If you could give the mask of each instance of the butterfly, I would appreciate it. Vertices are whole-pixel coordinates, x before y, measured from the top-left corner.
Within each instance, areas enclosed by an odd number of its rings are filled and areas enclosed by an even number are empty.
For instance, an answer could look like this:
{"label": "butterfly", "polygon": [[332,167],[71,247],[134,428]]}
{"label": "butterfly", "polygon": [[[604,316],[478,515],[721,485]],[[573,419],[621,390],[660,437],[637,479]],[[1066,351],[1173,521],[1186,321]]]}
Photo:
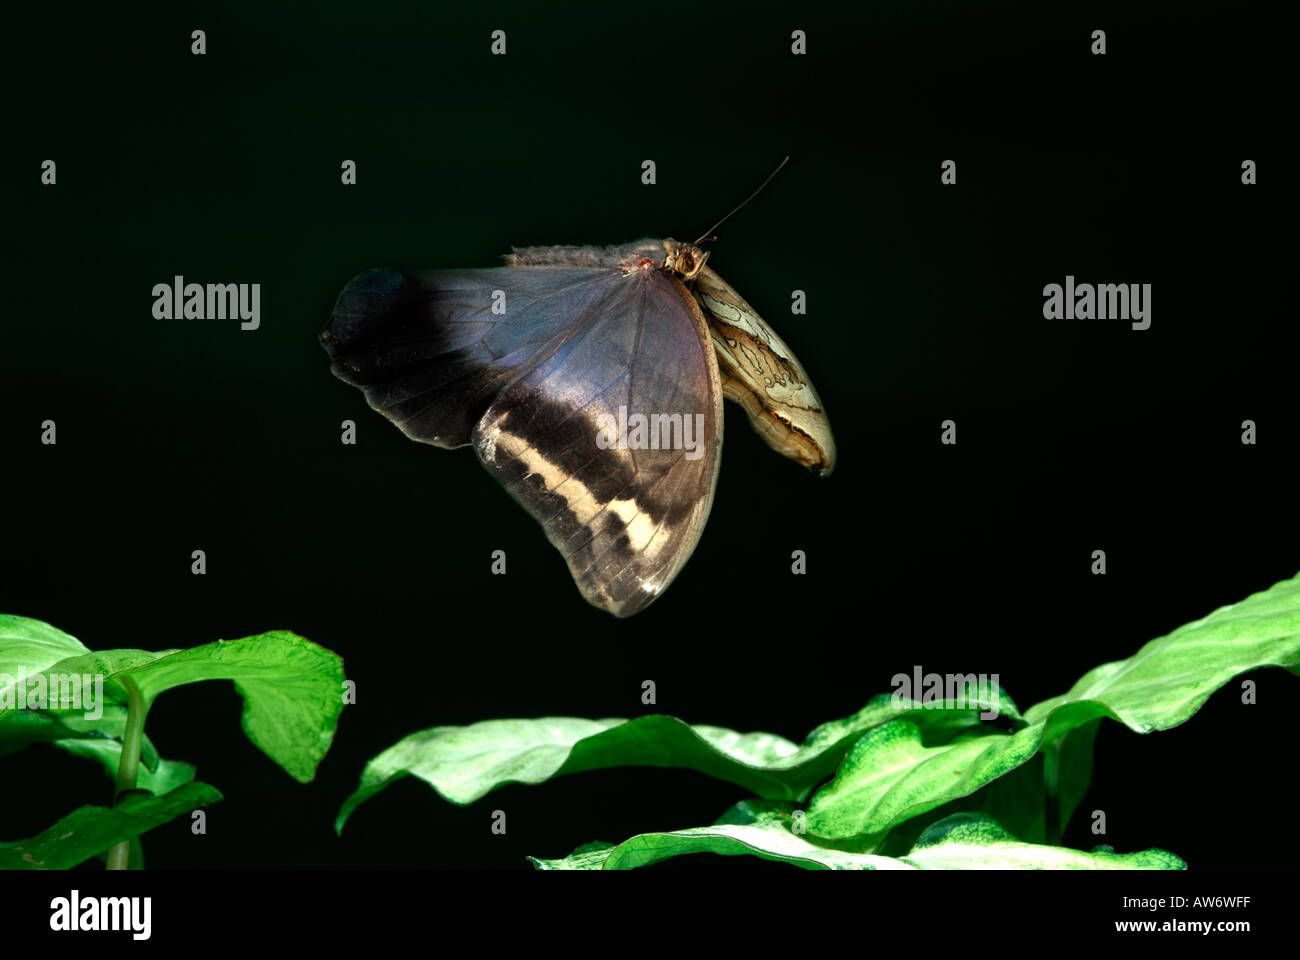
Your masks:
{"label": "butterfly", "polygon": [[724,397],[741,405],[754,429],[774,449],[825,477],[835,465],[835,445],[822,403],[795,355],[738,293],[705,264],[709,254],[696,243],[649,239],[618,246],[517,247],[500,268],[420,271],[367,270],[345,285],[321,338],[336,376],[362,390],[369,404],[413,439],[449,449],[471,444],[481,463],[542,526],[550,542],[561,552],[583,597],[619,618],[640,612],[671,584],[697,544],[711,508],[720,463]]}

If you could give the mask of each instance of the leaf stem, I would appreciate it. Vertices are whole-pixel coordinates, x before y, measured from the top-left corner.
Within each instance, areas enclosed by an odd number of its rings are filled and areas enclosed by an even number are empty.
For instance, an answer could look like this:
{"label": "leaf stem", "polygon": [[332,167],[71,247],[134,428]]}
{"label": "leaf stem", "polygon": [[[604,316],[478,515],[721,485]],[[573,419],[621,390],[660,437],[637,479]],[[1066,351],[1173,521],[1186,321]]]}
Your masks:
{"label": "leaf stem", "polygon": [[[136,788],[137,783],[145,717],[147,707],[137,685],[129,676],[118,677],[128,696],[128,713],[122,740],[122,746],[114,797],[115,805],[123,794]],[[128,868],[131,840],[127,838],[110,848],[107,858],[107,870],[124,870]]]}

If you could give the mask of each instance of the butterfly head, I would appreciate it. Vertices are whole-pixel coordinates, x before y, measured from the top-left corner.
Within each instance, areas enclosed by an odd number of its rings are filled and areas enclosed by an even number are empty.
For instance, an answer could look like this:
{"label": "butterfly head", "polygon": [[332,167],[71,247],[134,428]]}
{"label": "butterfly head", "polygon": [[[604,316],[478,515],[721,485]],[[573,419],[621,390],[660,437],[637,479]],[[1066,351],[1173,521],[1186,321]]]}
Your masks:
{"label": "butterfly head", "polygon": [[667,238],[663,243],[667,253],[663,266],[686,282],[693,280],[703,268],[709,254],[696,245],[683,243]]}

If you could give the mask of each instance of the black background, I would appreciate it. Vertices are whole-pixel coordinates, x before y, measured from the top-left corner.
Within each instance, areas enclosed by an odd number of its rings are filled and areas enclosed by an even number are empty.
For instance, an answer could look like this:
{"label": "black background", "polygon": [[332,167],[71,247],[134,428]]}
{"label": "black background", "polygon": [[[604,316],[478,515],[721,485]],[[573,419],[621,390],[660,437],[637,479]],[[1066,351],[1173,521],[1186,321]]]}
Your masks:
{"label": "black background", "polygon": [[[180,820],[144,838],[150,867],[526,867],[525,854],[558,858],[585,841],[709,823],[744,792],[688,771],[637,769],[588,773],[454,807],[411,778],[363,805],[338,839],[331,822],[368,758],[415,729],[508,716],[631,716],[649,712],[800,740],[816,724],[851,713],[910,669],[994,673],[1022,707],[1065,690],[1089,668],[1296,572],[1294,322],[1281,246],[1280,64],[1277,32],[1243,4],[1155,6],[901,3],[877,7],[468,4],[28,8],[13,11],[5,185],[9,249],[0,388],[4,550],[0,550],[0,610],[50,621],[93,647],[161,649],[290,628],[340,653],[359,692],[313,785],[297,785],[239,733],[240,700],[228,683],[187,686],[158,700],[147,729],[163,756],[191,761],[225,796],[199,838]],[[766,449],[731,405],[716,504],[694,557],[661,601],[626,623],[587,607],[537,526],[485,476],[472,455],[413,445],[332,375],[316,338],[343,283],[365,267],[491,266],[511,245],[696,237],[790,155],[790,164],[755,202],[722,227],[710,264],[779,330],[814,379],[832,418],[841,458],[834,476],[820,481]],[[1293,831],[1267,829],[1289,800],[1291,675],[1260,671],[1260,705],[1244,708],[1232,683],[1182,728],[1145,737],[1104,724],[1086,810],[1103,809],[1117,851],[1164,846],[1197,868],[1260,866],[1297,849]],[[6,758],[0,816],[5,840],[31,835],[80,804],[111,799],[100,773],[47,747]],[[242,333],[236,321],[154,320],[151,287],[179,273],[191,282],[261,282],[262,329]],[[1152,283],[1152,326],[1042,319],[1042,287],[1069,274],[1088,282]],[[751,858],[691,857],[655,869],[754,867]],[[1083,849],[1097,842],[1078,819],[1064,840]],[[508,552],[509,576],[488,575],[491,550]],[[1091,30],[1107,29],[1108,55],[1089,55]],[[808,56],[789,54],[793,28],[808,31]],[[789,575],[793,548],[808,551],[808,575]],[[508,813],[508,836],[490,835],[490,810]],[[958,446],[938,444],[945,418],[958,421]],[[808,315],[789,315],[791,290],[807,291]],[[495,28],[507,30],[508,56],[488,55]],[[57,160],[58,185],[40,185],[41,160]],[[1260,185],[1240,184],[1242,160],[1258,162]],[[40,445],[42,420],[58,422],[58,446]],[[1090,575],[1092,550],[1107,550],[1108,575]],[[342,160],[357,161],[358,185],[339,184]],[[358,422],[358,445],[338,443],[345,418]],[[207,576],[189,574],[193,549],[207,551]],[[958,185],[939,184],[944,159],[958,162]],[[1258,422],[1259,444],[1239,443],[1245,418]],[[207,55],[189,54],[194,28],[207,31]],[[658,184],[640,184],[642,160],[656,160]],[[639,703],[644,679],[657,682],[657,706]]]}

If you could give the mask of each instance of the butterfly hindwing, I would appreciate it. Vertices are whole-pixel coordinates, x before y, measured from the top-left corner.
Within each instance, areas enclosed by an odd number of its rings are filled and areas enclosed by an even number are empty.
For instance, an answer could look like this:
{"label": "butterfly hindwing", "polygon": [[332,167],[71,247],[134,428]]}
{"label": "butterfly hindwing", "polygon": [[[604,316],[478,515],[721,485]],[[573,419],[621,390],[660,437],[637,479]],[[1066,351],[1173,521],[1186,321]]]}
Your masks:
{"label": "butterfly hindwing", "polygon": [[[450,448],[472,442],[483,465],[543,526],[587,600],[620,617],[640,611],[668,585],[694,549],[711,505],[721,449],[722,395],[713,345],[699,307],[679,280],[639,255],[644,244],[618,248],[537,248],[518,252],[507,269],[452,271],[369,271],[348,283],[323,338],[338,376],[362,388],[369,402],[414,438]],[[639,415],[655,423],[657,432],[618,431]]]}
{"label": "butterfly hindwing", "polygon": [[[713,351],[701,316],[678,281],[656,269],[619,279],[599,318],[575,331],[567,343],[499,396],[475,429],[475,445],[484,464],[543,525],[550,540],[565,557],[582,592],[590,602],[622,617],[639,611],[669,584],[694,548],[711,505],[721,446],[721,393]],[[660,443],[651,432],[642,438],[660,449],[630,440],[626,448],[609,444],[620,424],[638,416],[661,418]]]}

